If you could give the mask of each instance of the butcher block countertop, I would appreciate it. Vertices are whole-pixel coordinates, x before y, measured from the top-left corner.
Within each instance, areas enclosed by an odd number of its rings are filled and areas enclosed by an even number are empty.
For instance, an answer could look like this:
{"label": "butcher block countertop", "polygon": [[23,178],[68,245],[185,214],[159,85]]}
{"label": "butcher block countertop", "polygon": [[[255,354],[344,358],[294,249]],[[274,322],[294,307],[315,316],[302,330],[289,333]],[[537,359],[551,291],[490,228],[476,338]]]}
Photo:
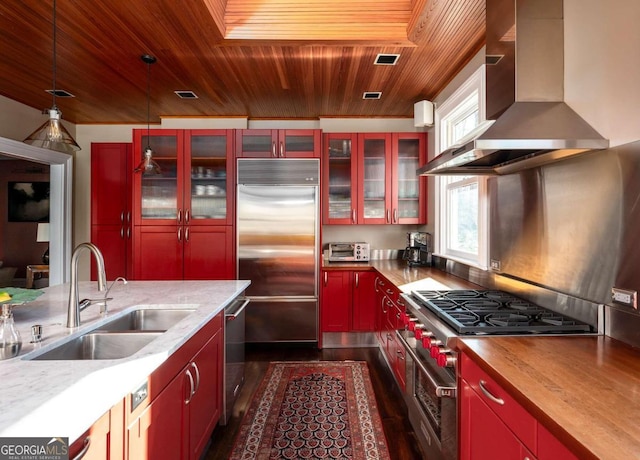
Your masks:
{"label": "butcher block countertop", "polygon": [[640,459],[640,432],[638,425],[640,418],[640,351],[610,337],[496,337],[456,339],[457,348],[468,355],[506,390],[542,424],[581,459],[597,458],[602,459]]}
{"label": "butcher block countertop", "polygon": [[[502,336],[477,338],[458,338],[453,342],[458,350],[465,353],[507,391],[543,425],[581,459],[640,459],[640,350],[606,336]],[[404,292],[416,289],[456,289],[483,288],[457,277],[429,267],[408,267],[402,260],[376,260],[368,263],[324,263],[323,269],[375,269]]]}

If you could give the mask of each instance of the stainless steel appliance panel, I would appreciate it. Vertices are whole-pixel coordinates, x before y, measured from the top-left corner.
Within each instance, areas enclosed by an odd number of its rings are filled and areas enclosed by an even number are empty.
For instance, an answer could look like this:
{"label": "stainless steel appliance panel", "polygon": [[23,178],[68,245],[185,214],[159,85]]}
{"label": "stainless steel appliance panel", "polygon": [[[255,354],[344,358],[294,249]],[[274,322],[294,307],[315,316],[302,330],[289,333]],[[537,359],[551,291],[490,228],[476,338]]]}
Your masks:
{"label": "stainless steel appliance panel", "polygon": [[274,298],[253,298],[247,311],[246,323],[246,343],[316,342],[318,335],[317,327],[318,307],[318,301],[314,298]]}
{"label": "stainless steel appliance panel", "polygon": [[284,186],[238,185],[237,229],[238,233],[238,278],[243,279],[251,279],[251,284],[246,291],[248,296],[316,296],[316,266],[317,188],[306,186]]}
{"label": "stainless steel appliance panel", "polygon": [[224,338],[225,342],[224,355],[224,370],[223,413],[220,421],[221,425],[226,425],[232,413],[233,407],[244,381],[245,357],[245,309],[250,300],[241,295],[229,305],[225,309]]}
{"label": "stainless steel appliance panel", "polygon": [[318,342],[318,298],[319,172],[319,159],[238,159],[237,212],[237,258],[238,278],[252,280],[245,293],[252,301],[246,312],[246,342]]}

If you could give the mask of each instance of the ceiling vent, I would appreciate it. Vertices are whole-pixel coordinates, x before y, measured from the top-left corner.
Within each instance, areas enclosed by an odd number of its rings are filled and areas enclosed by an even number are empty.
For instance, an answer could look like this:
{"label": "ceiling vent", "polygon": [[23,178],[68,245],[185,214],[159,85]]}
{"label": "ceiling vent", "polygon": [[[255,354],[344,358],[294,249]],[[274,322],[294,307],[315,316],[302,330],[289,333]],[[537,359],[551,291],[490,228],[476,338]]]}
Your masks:
{"label": "ceiling vent", "polygon": [[375,65],[396,65],[397,62],[400,56],[399,54],[385,54],[379,53],[381,54],[378,54],[374,62]]}
{"label": "ceiling vent", "polygon": [[198,97],[193,91],[183,90],[177,90],[179,91],[174,91],[175,94],[182,99],[197,99]]}
{"label": "ceiling vent", "polygon": [[368,91],[370,92],[364,92],[363,95],[363,99],[380,99],[381,97],[382,92],[374,92]]}
{"label": "ceiling vent", "polygon": [[46,90],[46,92],[57,97],[66,98],[70,98],[75,97],[74,95],[65,90],[56,89],[56,90],[50,89],[52,90]]}

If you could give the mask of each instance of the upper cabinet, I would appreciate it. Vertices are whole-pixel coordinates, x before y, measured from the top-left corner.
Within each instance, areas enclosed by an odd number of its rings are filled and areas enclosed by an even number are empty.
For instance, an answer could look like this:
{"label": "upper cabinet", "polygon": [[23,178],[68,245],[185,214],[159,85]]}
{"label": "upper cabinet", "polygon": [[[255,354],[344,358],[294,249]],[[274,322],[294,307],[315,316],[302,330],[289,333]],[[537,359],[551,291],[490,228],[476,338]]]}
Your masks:
{"label": "upper cabinet", "polygon": [[233,221],[233,130],[151,130],[147,137],[147,130],[134,130],[134,168],[142,158],[142,152],[149,145],[153,151],[153,159],[160,167],[160,174],[135,173],[133,185],[134,195],[134,225],[141,225],[231,225]]}
{"label": "upper cabinet", "polygon": [[321,131],[316,129],[284,129],[280,130],[258,129],[245,129],[236,131],[236,157],[253,158],[320,158]]}
{"label": "upper cabinet", "polygon": [[416,169],[426,161],[426,133],[373,133],[351,134],[325,134],[323,162],[323,188],[324,192],[323,223],[329,224],[426,224],[426,179],[416,175]]}

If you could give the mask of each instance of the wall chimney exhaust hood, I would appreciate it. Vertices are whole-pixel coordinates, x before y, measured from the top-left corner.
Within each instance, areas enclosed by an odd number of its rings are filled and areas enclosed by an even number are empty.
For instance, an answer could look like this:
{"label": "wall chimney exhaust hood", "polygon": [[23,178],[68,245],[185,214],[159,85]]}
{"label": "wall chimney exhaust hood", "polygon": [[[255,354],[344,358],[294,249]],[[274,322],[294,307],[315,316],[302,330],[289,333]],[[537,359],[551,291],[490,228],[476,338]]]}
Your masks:
{"label": "wall chimney exhaust hood", "polygon": [[545,164],[587,151],[609,148],[609,141],[602,136],[564,102],[564,51],[563,0],[486,0],[487,27],[486,36],[486,111],[488,120],[454,146],[446,150],[417,171],[421,175],[433,175],[480,174],[485,175],[508,174]]}

